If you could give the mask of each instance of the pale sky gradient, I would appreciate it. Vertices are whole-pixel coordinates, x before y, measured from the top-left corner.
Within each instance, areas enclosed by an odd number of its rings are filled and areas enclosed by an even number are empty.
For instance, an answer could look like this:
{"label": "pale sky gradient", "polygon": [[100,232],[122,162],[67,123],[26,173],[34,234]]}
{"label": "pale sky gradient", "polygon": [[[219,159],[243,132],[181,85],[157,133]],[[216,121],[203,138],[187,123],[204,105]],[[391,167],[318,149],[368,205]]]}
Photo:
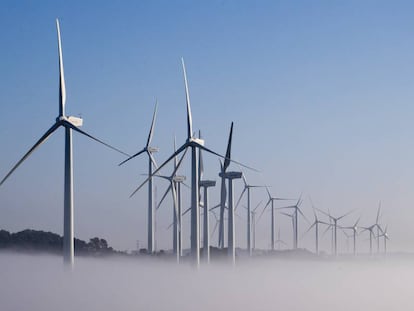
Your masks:
{"label": "pale sky gradient", "polygon": [[[391,251],[414,250],[413,205],[414,170],[413,166],[414,36],[413,4],[409,1],[236,1],[73,1],[69,2],[57,1],[5,1],[0,3],[0,104],[0,141],[2,145],[0,175],[4,176],[15,163],[53,123],[58,113],[58,66],[55,18],[60,18],[67,91],[67,113],[84,117],[84,130],[132,154],[144,146],[150,124],[155,97],[159,100],[159,112],[152,144],[161,148],[156,157],[159,164],[172,152],[174,133],[179,144],[184,141],[186,133],[185,99],[180,60],[181,55],[186,60],[193,114],[193,128],[201,130],[209,148],[224,154],[230,122],[234,121],[233,157],[260,170],[261,174],[246,172],[249,182],[271,185],[274,195],[296,197],[303,191],[305,215],[312,218],[309,195],[317,207],[339,214],[356,209],[344,224],[351,224],[361,215],[361,225],[369,225],[374,221],[378,201],[382,201],[384,223],[388,224]],[[134,249],[138,238],[146,247],[146,188],[130,200],[128,196],[143,179],[140,173],[146,173],[147,158],[137,159],[120,168],[116,166],[124,157],[74,133],[75,213],[75,236],[84,239],[100,235],[117,249]],[[13,231],[31,228],[54,231],[61,234],[63,229],[63,129],[59,131],[26,161],[0,189],[0,228]],[[172,207],[167,201],[158,214],[158,248],[171,248],[171,233],[165,229],[171,223]],[[257,247],[267,247],[269,243],[269,215],[265,214],[258,226]],[[206,155],[206,178],[218,180],[218,160]],[[291,223],[281,215],[277,220],[283,239],[291,245]],[[245,220],[237,219],[238,245],[245,247]],[[264,190],[253,193],[253,205],[266,197]],[[313,235],[299,242],[300,246],[313,247]],[[367,235],[362,235],[360,249],[367,252]],[[218,203],[219,186],[212,191],[212,203]],[[159,198],[167,185],[160,180],[157,184]],[[186,222],[185,241],[189,245],[189,226]],[[330,249],[327,234],[323,240],[324,249]],[[304,232],[306,223],[300,221],[300,231]],[[188,160],[182,173],[188,175]],[[341,239],[340,249],[345,250],[345,242]],[[238,183],[236,197],[242,188]]]}

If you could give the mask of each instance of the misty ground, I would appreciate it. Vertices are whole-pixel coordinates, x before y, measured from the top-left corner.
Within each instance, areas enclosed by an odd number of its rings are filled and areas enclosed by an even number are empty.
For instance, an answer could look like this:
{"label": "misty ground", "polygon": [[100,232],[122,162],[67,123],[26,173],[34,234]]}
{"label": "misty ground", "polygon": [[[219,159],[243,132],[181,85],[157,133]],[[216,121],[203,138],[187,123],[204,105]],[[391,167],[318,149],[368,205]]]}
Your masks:
{"label": "misty ground", "polygon": [[177,265],[171,262],[150,258],[141,259],[121,258],[76,258],[74,271],[69,273],[63,269],[62,257],[53,255],[31,255],[0,252],[0,310],[38,311],[55,310],[120,310],[285,310],[319,310],[414,310],[414,302],[411,298],[414,278],[414,261],[407,257],[346,259],[330,260],[304,260],[264,258],[240,261],[234,268],[225,263],[204,265],[197,271],[188,264]]}

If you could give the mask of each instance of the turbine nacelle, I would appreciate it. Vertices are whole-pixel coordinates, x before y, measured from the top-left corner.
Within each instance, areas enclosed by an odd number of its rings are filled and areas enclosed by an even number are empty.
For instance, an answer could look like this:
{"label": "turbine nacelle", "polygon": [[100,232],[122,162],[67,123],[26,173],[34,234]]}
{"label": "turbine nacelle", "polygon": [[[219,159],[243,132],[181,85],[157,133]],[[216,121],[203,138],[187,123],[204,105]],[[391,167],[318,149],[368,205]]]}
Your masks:
{"label": "turbine nacelle", "polygon": [[159,152],[159,148],[155,147],[151,147],[149,146],[145,148],[147,149],[146,150],[150,153],[154,153]]}
{"label": "turbine nacelle", "polygon": [[190,137],[192,138],[188,139],[188,144],[194,143],[199,145],[204,146],[204,144],[205,144],[203,139],[198,138],[194,137]]}
{"label": "turbine nacelle", "polygon": [[73,125],[77,127],[82,127],[83,123],[83,119],[79,117],[69,116],[70,117],[62,116],[61,116],[55,119],[59,123],[68,122]]}

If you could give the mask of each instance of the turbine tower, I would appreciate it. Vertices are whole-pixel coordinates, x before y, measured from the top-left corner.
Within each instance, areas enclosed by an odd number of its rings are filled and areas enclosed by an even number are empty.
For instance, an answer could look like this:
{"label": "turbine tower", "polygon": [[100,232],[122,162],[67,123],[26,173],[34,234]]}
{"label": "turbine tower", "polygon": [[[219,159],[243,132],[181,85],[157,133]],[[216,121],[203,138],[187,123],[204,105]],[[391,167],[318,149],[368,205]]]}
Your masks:
{"label": "turbine tower", "polygon": [[118,149],[113,147],[78,128],[83,125],[83,119],[71,116],[66,116],[65,110],[66,102],[66,92],[62,51],[60,28],[58,19],[56,19],[56,23],[58,39],[59,69],[59,114],[54,124],[46,132],[33,146],[15,165],[0,182],[0,187],[8,178],[31,154],[55,132],[60,127],[64,127],[65,131],[65,153],[64,176],[64,219],[63,242],[63,261],[68,267],[73,267],[74,259],[74,225],[73,176],[72,132],[72,130],[88,137],[110,148],[127,156],[129,155]]}
{"label": "turbine tower", "polygon": [[241,172],[227,172],[223,174],[221,172],[218,176],[228,179],[228,187],[229,191],[228,204],[228,255],[230,259],[233,264],[235,263],[235,219],[233,197],[233,179],[239,179],[243,176]]}
{"label": "turbine tower", "polygon": [[[144,148],[135,154],[125,160],[118,165],[120,166],[132,159],[144,153],[146,153],[148,157],[148,176],[152,175],[153,166],[158,167],[152,154],[160,150],[157,148],[150,146],[152,140],[155,123],[157,111],[157,101],[155,106],[151,125],[146,144]],[[148,184],[148,219],[147,226],[148,234],[147,245],[149,254],[152,254],[154,252],[155,222],[154,214],[153,193],[153,185],[152,178],[150,178]]]}
{"label": "turbine tower", "polygon": [[247,231],[246,229],[247,235],[247,250],[250,256],[252,255],[251,238],[251,194],[250,192],[251,188],[258,188],[265,187],[267,186],[253,185],[248,184],[245,176],[244,174],[242,175],[244,184],[244,188],[240,195],[235,207],[236,210],[242,198],[245,193],[247,194]]}
{"label": "turbine tower", "polygon": [[200,183],[200,187],[202,187],[204,196],[203,209],[204,209],[203,216],[204,221],[203,222],[203,256],[206,262],[209,263],[210,259],[210,245],[209,224],[209,219],[208,198],[208,189],[209,187],[213,187],[216,185],[216,181],[210,180],[201,180]]}

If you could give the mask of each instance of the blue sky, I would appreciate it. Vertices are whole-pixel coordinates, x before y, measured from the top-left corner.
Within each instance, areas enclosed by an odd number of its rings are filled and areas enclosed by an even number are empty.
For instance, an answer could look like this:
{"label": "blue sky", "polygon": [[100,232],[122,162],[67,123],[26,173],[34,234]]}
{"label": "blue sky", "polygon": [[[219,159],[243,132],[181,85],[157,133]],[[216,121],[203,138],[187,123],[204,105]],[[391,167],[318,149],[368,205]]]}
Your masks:
{"label": "blue sky", "polygon": [[[186,60],[195,129],[201,129],[209,147],[224,154],[230,121],[235,121],[233,153],[235,158],[261,170],[261,174],[246,172],[249,182],[270,184],[275,195],[296,197],[303,191],[305,213],[311,218],[309,195],[318,207],[340,214],[355,208],[350,223],[360,216],[363,225],[371,224],[380,199],[384,209],[384,221],[393,237],[390,247],[396,250],[413,249],[410,238],[414,233],[411,228],[414,176],[412,165],[414,151],[411,137],[414,93],[413,88],[414,23],[412,17],[413,5],[408,1],[257,1],[125,1],[118,3],[108,1],[34,2],[3,1],[0,5],[1,72],[0,79],[0,140],[4,149],[0,158],[0,174],[4,175],[9,169],[54,121],[58,111],[58,67],[55,18],[60,18],[67,91],[67,112],[73,115],[82,114],[85,130],[131,153],[144,146],[156,97],[160,103],[153,144],[161,148],[156,161],[161,162],[172,152],[172,140],[175,133],[179,144],[186,138],[185,103],[180,57]],[[105,237],[117,248],[134,249],[136,239],[146,241],[145,190],[128,200],[129,193],[139,184],[146,169],[144,157],[118,169],[116,164],[124,158],[78,135],[74,138],[76,235],[85,239],[97,235]],[[12,231],[29,227],[61,232],[63,213],[63,135],[60,131],[38,150],[0,189],[0,227]],[[158,232],[160,247],[170,246],[170,234],[166,229],[173,213],[168,203],[158,213]],[[258,245],[266,248],[269,238],[269,221],[266,213],[259,226]],[[218,163],[214,157],[206,156],[206,177],[217,179]],[[277,222],[287,243],[292,239],[288,220],[279,217]],[[243,221],[239,220],[239,245],[245,245]],[[264,199],[264,193],[256,192],[253,203]],[[218,188],[212,191],[212,201],[218,201]],[[161,194],[166,185],[159,181],[157,188]],[[303,246],[313,246],[306,237]],[[189,162],[181,173],[188,174]]]}

